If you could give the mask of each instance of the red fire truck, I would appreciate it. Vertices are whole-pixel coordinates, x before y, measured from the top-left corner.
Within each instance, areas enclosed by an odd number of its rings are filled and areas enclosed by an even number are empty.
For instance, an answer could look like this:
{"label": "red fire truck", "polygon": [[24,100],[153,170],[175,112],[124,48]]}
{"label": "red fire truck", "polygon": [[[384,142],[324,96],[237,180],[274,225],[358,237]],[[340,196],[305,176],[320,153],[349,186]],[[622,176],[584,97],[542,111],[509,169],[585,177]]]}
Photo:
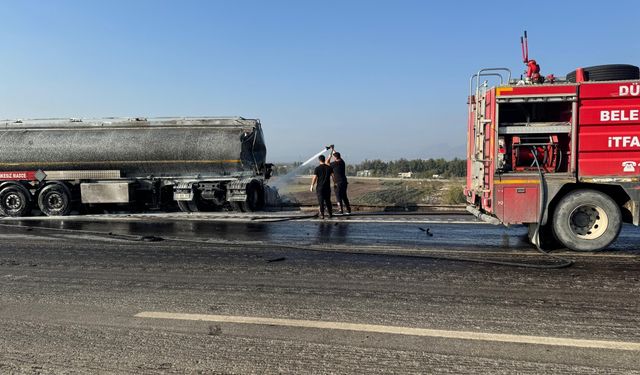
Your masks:
{"label": "red fire truck", "polygon": [[[577,69],[562,80],[552,76],[543,78],[536,62],[527,58],[525,33],[523,57],[528,67],[526,77],[512,80],[509,68],[482,69],[471,77],[469,99],[467,182],[465,192],[469,205],[467,210],[486,221],[505,225],[520,224],[529,225],[529,238],[536,245],[551,247],[559,244],[577,251],[593,251],[607,248],[617,237],[624,222],[640,225],[640,75],[638,67],[630,65],[605,65]],[[493,81],[498,83],[494,86],[488,85]]]}

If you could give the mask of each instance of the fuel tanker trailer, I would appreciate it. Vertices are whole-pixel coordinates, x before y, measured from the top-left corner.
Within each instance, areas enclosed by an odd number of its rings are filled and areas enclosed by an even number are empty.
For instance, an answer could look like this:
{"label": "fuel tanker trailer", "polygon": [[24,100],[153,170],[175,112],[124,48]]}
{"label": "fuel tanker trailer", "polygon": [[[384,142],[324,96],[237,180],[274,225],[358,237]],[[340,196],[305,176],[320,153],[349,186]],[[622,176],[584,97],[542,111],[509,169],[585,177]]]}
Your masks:
{"label": "fuel tanker trailer", "polygon": [[99,207],[106,204],[149,209],[165,209],[176,205],[184,212],[207,211],[226,208],[241,211],[252,211],[262,209],[265,203],[265,181],[271,175],[271,165],[266,163],[266,149],[260,120],[238,117],[205,117],[201,118],[155,118],[54,119],[5,121],[0,122],[0,214],[15,217],[28,215],[36,206],[43,214],[51,216],[67,215],[75,208]]}

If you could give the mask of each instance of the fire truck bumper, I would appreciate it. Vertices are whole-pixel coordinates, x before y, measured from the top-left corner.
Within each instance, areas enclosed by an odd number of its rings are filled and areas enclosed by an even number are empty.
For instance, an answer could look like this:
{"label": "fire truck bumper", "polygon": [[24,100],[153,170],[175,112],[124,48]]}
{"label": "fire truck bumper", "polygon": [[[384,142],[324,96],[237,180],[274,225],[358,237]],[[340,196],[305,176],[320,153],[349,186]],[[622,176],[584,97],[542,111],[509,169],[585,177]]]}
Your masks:
{"label": "fire truck bumper", "polygon": [[493,216],[484,213],[476,207],[471,205],[470,205],[466,207],[466,210],[481,220],[490,224],[496,225],[500,225],[501,224],[500,220]]}

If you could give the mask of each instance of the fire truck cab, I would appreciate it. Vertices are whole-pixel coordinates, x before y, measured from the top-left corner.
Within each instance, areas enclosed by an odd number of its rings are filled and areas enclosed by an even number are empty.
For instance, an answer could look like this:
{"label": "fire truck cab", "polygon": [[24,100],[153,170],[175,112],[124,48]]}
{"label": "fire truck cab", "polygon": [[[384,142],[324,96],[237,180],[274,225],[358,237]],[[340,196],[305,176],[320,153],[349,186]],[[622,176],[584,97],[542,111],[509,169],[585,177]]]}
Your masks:
{"label": "fire truck cab", "polygon": [[509,69],[503,68],[482,69],[471,77],[468,100],[468,131],[466,196],[469,205],[468,210],[486,221],[503,225],[523,224],[529,226],[530,240],[537,245],[554,248],[559,244],[573,250],[590,251],[604,249],[616,239],[624,222],[640,225],[640,84],[638,68],[630,65],[607,65],[575,70],[564,79],[553,78],[544,83],[527,79],[512,79]]}

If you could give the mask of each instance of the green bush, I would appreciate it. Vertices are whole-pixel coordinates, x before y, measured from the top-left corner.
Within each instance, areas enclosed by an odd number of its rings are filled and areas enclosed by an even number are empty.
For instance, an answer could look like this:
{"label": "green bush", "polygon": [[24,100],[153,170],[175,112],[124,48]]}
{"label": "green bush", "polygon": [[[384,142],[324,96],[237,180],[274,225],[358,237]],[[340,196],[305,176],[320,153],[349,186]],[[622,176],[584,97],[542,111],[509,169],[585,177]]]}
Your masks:
{"label": "green bush", "polygon": [[464,190],[463,186],[459,185],[451,185],[445,193],[443,199],[443,204],[462,204],[466,202],[466,198],[464,195]]}

